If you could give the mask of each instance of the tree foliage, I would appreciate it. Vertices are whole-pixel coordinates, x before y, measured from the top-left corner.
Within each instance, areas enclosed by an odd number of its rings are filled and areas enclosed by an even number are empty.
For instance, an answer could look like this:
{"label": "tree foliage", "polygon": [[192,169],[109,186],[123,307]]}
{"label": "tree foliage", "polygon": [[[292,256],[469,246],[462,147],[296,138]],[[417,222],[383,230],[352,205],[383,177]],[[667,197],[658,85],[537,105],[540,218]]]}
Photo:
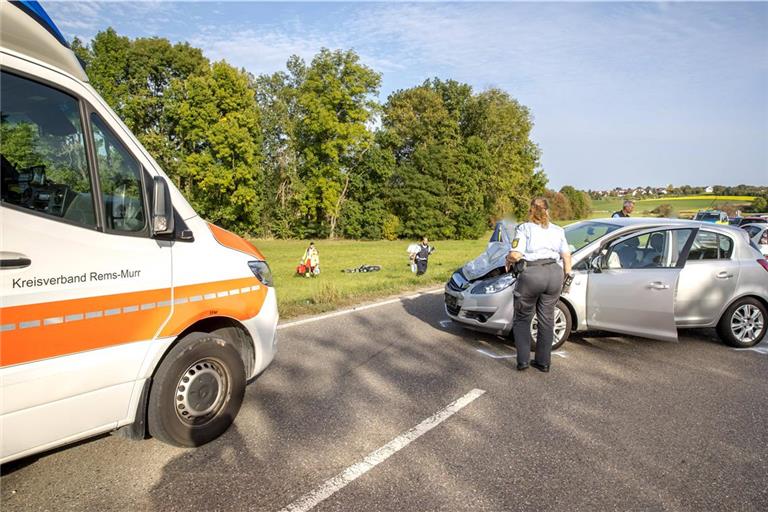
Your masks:
{"label": "tree foliage", "polygon": [[91,83],[138,137],[202,216],[227,228],[260,236],[379,238],[411,237],[458,238],[477,237],[503,215],[524,216],[531,198],[544,192],[547,180],[540,166],[540,149],[529,139],[533,123],[530,111],[504,91],[495,88],[477,93],[468,84],[435,78],[414,87],[393,93],[382,106],[377,100],[382,75],[362,63],[355,51],[322,49],[309,63],[291,56],[282,72],[254,77],[223,62],[210,63],[198,48],[157,38],[128,39],[110,28],[97,34],[87,46],[77,39],[71,46],[86,65]]}

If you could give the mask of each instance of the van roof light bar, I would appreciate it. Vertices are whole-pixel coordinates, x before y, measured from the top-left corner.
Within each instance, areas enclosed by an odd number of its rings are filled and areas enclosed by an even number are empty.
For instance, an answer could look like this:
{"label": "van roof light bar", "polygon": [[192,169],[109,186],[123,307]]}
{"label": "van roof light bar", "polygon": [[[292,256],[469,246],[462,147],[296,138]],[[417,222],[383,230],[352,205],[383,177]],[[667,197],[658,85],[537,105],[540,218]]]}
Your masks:
{"label": "van roof light bar", "polygon": [[12,0],[10,3],[21,9],[36,21],[55,37],[61,44],[68,48],[70,47],[66,39],[47,13],[37,0]]}

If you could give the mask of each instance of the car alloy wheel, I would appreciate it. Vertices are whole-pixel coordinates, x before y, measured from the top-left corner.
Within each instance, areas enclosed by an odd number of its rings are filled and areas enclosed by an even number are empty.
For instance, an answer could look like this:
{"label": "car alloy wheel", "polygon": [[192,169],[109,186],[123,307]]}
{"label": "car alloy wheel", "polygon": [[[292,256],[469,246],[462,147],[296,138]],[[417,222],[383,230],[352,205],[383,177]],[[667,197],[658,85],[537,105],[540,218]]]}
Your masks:
{"label": "car alloy wheel", "polygon": [[763,330],[764,320],[762,312],[759,308],[751,304],[744,304],[736,309],[731,317],[730,327],[734,337],[741,343],[750,343],[756,340]]}
{"label": "car alloy wheel", "polygon": [[[562,310],[556,307],[555,309],[554,324],[553,346],[557,345],[562,339],[567,329],[567,320]],[[534,341],[537,339],[538,325],[538,320],[535,314],[531,324],[531,334]]]}

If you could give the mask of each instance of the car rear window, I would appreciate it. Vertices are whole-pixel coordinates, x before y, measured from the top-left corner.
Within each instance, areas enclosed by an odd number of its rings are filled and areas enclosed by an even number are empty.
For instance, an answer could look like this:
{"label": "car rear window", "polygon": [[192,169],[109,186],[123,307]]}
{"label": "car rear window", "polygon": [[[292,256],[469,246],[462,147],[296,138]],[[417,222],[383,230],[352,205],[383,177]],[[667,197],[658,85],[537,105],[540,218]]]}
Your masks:
{"label": "car rear window", "polygon": [[689,251],[688,260],[707,260],[728,259],[732,256],[734,245],[733,240],[729,237],[717,233],[701,230],[697,235]]}

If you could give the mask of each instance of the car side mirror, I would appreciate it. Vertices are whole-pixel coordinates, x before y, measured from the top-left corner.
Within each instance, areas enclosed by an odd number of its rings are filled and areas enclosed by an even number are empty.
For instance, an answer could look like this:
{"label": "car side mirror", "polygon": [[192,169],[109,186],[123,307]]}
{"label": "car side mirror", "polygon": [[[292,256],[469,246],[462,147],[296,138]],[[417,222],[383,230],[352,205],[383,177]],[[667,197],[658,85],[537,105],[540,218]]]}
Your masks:
{"label": "car side mirror", "polygon": [[601,272],[605,255],[605,253],[599,253],[593,257],[590,261],[590,267],[594,272],[599,273]]}
{"label": "car side mirror", "polygon": [[165,179],[156,175],[153,179],[153,187],[151,211],[152,211],[152,232],[153,236],[166,235],[174,234],[174,210],[171,200],[169,187]]}

